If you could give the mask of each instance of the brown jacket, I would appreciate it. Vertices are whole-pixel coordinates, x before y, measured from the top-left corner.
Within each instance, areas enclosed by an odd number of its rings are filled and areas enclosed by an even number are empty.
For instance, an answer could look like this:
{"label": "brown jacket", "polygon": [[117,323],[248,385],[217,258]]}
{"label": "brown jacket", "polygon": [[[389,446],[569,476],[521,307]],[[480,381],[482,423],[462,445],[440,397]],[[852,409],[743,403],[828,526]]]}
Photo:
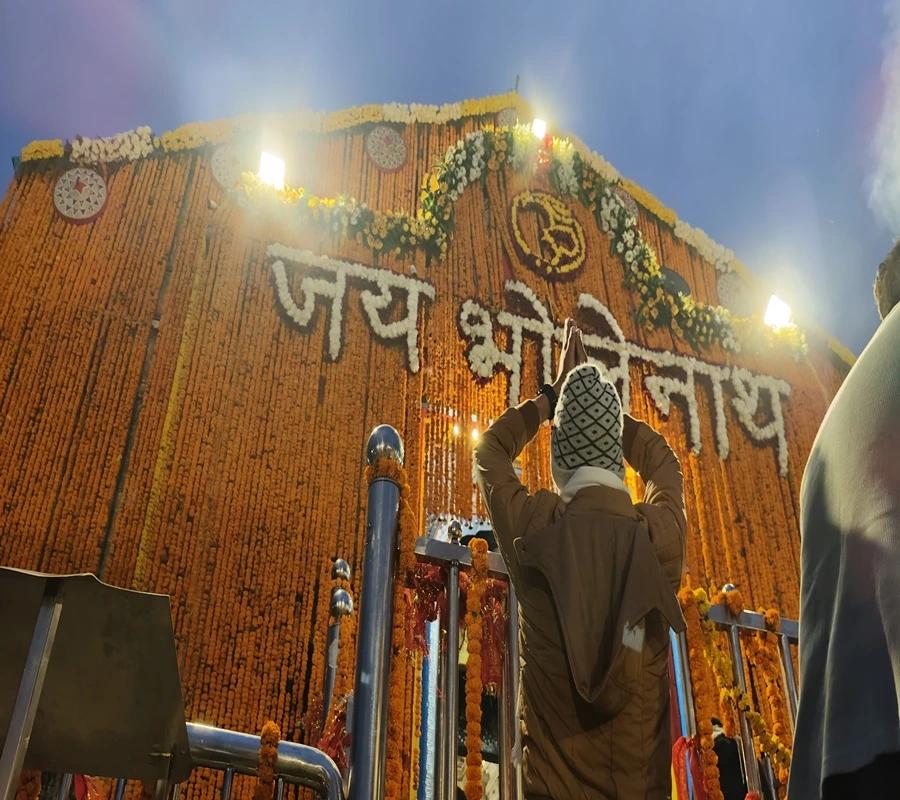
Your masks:
{"label": "brown jacket", "polygon": [[506,411],[482,437],[475,448],[476,478],[489,511],[497,541],[517,592],[520,614],[521,687],[519,702],[526,798],[660,800],[671,794],[668,662],[669,626],[681,631],[685,626],[675,594],[681,581],[686,531],[682,476],[676,455],[653,429],[626,416],[623,441],[626,461],[642,476],[646,486],[644,501],[635,505],[624,491],[602,486],[584,487],[566,507],[555,493],[543,490],[531,496],[518,479],[512,463],[539,429],[540,417],[534,401]]}

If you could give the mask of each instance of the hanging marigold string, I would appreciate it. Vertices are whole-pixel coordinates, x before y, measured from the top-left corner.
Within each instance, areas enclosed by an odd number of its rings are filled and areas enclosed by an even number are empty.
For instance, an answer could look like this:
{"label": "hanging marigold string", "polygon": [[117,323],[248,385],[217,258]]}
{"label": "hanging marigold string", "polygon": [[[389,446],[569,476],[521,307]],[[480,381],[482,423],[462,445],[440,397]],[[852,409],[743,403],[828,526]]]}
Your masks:
{"label": "hanging marigold string", "polygon": [[472,574],[466,597],[466,627],[468,658],[466,666],[465,696],[466,730],[466,750],[465,797],[469,800],[481,800],[483,793],[482,773],[481,706],[483,691],[482,670],[483,604],[488,572],[488,546],[485,540],[477,538],[468,543],[472,553]]}
{"label": "hanging marigold string", "polygon": [[705,652],[716,678],[720,690],[730,696],[738,709],[743,712],[748,722],[761,750],[768,755],[781,771],[786,775],[790,768],[791,754],[778,737],[769,731],[762,716],[753,708],[750,697],[735,684],[730,660],[724,654],[719,641],[719,633],[714,623],[708,617],[710,605],[708,597],[704,590],[698,589],[694,591],[698,611],[702,619],[701,625]]}
{"label": "hanging marigold string", "polygon": [[715,687],[709,684],[703,658],[704,640],[700,611],[695,593],[686,586],[678,592],[687,627],[688,653],[693,690],[696,722],[698,731],[704,783],[708,800],[725,800],[721,788],[718,757],[714,750],[712,720],[715,715],[716,699]]}
{"label": "hanging marigold string", "polygon": [[41,790],[41,775],[40,770],[26,769],[21,772],[15,798],[15,800],[38,800]]}
{"label": "hanging marigold string", "polygon": [[782,794],[788,782],[792,741],[781,671],[781,666],[777,635],[780,625],[780,616],[776,609],[760,610],[764,617],[768,631],[749,634],[745,638],[750,663],[762,677],[765,688],[765,698],[768,706],[772,736],[784,746],[771,755]]}
{"label": "hanging marigold string", "polygon": [[260,747],[258,759],[257,780],[253,795],[253,800],[272,800],[274,792],[277,758],[277,748],[281,738],[280,728],[273,721],[267,721],[263,726],[260,739]]}
{"label": "hanging marigold string", "polygon": [[366,479],[369,484],[378,479],[389,479],[397,483],[400,489],[399,518],[399,558],[393,588],[393,618],[391,643],[392,647],[390,670],[386,776],[385,785],[385,800],[400,800],[404,778],[404,765],[410,765],[410,736],[404,734],[404,721],[410,683],[410,651],[405,647],[407,635],[407,619],[405,597],[405,590],[415,571],[415,543],[417,531],[417,522],[410,505],[411,490],[406,470],[394,460],[381,459],[366,469]]}
{"label": "hanging marigold string", "polygon": [[[737,736],[737,708],[734,702],[733,697],[729,691],[721,689],[719,693],[719,713],[724,735],[728,738],[733,739]],[[739,590],[733,589],[727,592],[723,589],[718,591],[715,596],[715,604],[725,607],[734,616],[738,616],[743,610],[743,599]],[[731,668],[730,651],[722,650],[724,657],[728,663],[729,675]]]}

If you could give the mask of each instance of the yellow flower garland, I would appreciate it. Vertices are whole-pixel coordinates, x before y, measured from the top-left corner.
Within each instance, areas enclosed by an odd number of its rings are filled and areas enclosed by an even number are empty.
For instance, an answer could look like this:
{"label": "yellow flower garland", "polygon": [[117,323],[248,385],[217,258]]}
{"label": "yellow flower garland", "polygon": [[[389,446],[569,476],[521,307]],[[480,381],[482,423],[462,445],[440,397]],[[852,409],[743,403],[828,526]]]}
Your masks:
{"label": "yellow flower garland", "polygon": [[21,154],[21,159],[23,162],[60,157],[64,155],[64,146],[62,140],[38,140],[31,143],[22,149]]}
{"label": "yellow flower garland", "polygon": [[770,753],[780,783],[785,787],[788,781],[792,746],[790,728],[781,673],[781,663],[777,637],[780,624],[780,615],[776,609],[764,610],[759,611],[764,615],[768,632],[756,632],[747,636],[749,661],[759,672],[762,676],[765,687],[765,697],[769,707],[772,738],[782,744],[783,748]]}
{"label": "yellow flower garland", "polygon": [[776,767],[786,775],[790,768],[791,754],[777,735],[769,731],[763,718],[752,706],[751,698],[735,684],[731,661],[723,652],[718,640],[718,631],[715,625],[708,617],[710,602],[704,589],[696,589],[694,593],[701,619],[705,652],[714,673],[721,692],[729,698],[743,712],[762,751],[769,755]]}
{"label": "yellow flower garland", "polygon": [[620,184],[624,190],[636,200],[641,205],[652,214],[665,223],[673,227],[678,219],[675,211],[665,206],[654,196],[632,181],[627,179],[621,179]]}

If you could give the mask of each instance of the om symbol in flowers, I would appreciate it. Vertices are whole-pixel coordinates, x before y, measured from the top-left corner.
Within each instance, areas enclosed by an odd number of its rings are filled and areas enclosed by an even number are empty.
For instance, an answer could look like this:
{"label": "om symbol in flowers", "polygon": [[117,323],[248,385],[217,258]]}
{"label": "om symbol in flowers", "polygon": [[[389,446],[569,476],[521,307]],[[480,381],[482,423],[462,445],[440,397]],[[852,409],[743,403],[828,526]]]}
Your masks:
{"label": "om symbol in flowers", "polygon": [[[524,191],[514,198],[510,210],[510,227],[519,256],[528,267],[550,278],[562,276],[577,271],[584,263],[586,256],[585,234],[582,227],[565,204],[554,196],[543,192]],[[533,238],[534,226],[525,226],[525,218],[528,211],[536,212],[537,241],[533,246],[528,238]],[[531,236],[527,236],[524,229],[530,229]]]}

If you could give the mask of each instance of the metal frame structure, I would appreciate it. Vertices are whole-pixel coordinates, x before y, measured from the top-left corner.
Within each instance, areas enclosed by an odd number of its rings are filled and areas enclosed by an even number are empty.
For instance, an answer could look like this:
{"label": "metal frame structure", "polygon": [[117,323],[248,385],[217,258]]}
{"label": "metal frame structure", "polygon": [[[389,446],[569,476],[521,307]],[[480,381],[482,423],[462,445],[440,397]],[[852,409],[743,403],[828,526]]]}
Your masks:
{"label": "metal frame structure", "polygon": [[[386,728],[387,709],[384,699],[390,645],[383,643],[391,624],[392,611],[389,584],[393,576],[393,565],[385,562],[396,555],[397,490],[377,486],[377,481],[370,487],[367,537],[361,607],[365,613],[361,616],[354,722],[354,741],[361,741],[362,751],[352,754],[350,800],[381,800],[377,789],[383,786],[384,756],[383,732]],[[446,619],[441,619],[442,645],[438,663],[442,688],[433,761],[437,766],[435,800],[453,800],[456,796],[457,679],[459,639],[459,570],[471,567],[471,551],[459,543],[460,526],[451,526],[451,542],[419,537],[415,550],[418,559],[442,566],[444,570],[447,595]],[[504,678],[500,707],[501,756],[508,754],[501,765],[501,800],[518,800],[522,797],[521,748],[517,709],[519,656],[517,606],[514,587],[509,585],[509,633],[504,660]],[[708,617],[728,634],[736,684],[746,691],[739,631],[768,631],[763,615],[745,611],[736,616],[720,606],[712,606]],[[683,633],[673,637],[680,712],[687,738],[697,734],[686,637]],[[784,680],[792,726],[796,717],[797,691],[791,647],[798,639],[798,622],[783,618],[778,632]],[[373,453],[402,463],[403,445],[397,432],[384,426],[375,430],[368,443],[369,463],[373,463]],[[739,710],[741,749],[748,790],[759,791],[761,781],[749,723]],[[488,553],[490,576],[508,581],[508,573],[500,554]],[[764,759],[767,776],[773,782],[771,765]],[[373,689],[376,676],[383,684]],[[373,628],[377,628],[382,639],[377,639]],[[357,719],[366,723],[357,728]]]}

